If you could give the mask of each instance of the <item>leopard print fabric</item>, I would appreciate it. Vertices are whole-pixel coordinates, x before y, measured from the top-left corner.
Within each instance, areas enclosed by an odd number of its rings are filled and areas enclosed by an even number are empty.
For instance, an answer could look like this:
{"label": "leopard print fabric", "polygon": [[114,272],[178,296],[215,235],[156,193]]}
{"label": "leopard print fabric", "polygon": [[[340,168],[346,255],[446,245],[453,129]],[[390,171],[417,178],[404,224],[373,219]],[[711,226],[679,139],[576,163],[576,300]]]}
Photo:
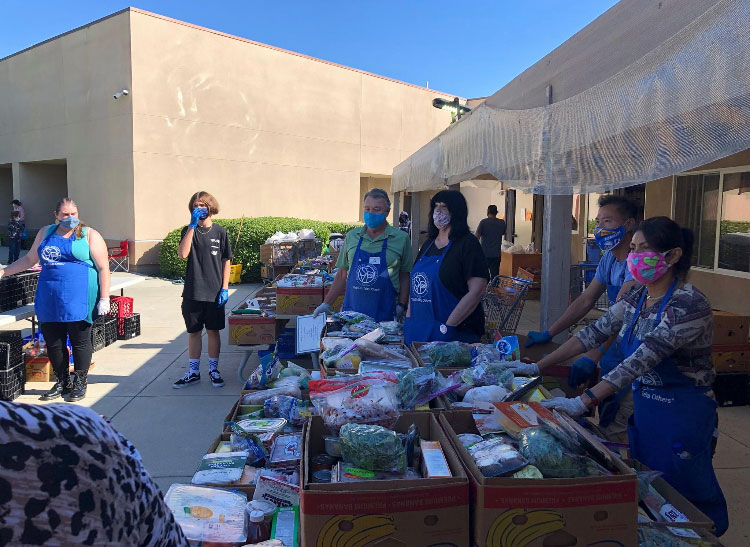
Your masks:
{"label": "leopard print fabric", "polygon": [[11,545],[106,545],[179,546],[188,545],[183,533],[164,501],[160,490],[152,481],[136,449],[105,420],[88,408],[68,404],[34,405],[0,402],[0,546]]}

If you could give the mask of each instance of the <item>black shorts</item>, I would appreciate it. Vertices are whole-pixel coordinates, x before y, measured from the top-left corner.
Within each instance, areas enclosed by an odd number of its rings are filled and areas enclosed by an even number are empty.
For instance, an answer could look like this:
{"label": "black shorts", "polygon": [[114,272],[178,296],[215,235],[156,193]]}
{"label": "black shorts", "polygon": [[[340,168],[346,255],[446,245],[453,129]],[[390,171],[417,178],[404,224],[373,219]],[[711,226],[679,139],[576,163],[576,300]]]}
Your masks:
{"label": "black shorts", "polygon": [[216,302],[210,302],[200,301],[184,298],[182,304],[182,313],[188,333],[200,332],[204,327],[208,330],[222,330],[226,327],[225,318],[225,306],[218,307]]}

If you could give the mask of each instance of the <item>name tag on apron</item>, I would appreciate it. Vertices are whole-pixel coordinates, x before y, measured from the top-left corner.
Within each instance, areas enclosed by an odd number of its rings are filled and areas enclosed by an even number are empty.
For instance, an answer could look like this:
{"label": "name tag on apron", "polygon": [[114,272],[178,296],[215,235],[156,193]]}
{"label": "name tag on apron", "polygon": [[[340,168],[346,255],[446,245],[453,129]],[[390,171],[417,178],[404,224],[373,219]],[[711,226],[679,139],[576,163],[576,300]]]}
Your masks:
{"label": "name tag on apron", "polygon": [[380,265],[381,261],[379,256],[369,257],[369,264],[376,265]]}

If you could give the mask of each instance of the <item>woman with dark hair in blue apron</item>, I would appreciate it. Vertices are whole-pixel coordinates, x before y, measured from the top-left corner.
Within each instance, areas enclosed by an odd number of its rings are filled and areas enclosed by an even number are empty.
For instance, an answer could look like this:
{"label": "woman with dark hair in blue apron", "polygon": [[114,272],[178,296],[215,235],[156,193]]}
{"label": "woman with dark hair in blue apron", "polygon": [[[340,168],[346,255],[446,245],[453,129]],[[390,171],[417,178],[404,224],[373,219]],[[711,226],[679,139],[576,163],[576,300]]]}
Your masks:
{"label": "woman with dark hair in blue apron", "polygon": [[[39,229],[34,243],[27,254],[4,270],[0,270],[0,277],[19,273],[40,263],[42,268],[35,297],[34,306],[56,381],[52,388],[41,396],[42,400],[53,400],[62,396],[70,403],[84,398],[87,390],[87,377],[92,355],[91,327],[95,316],[108,314],[110,310],[109,293],[110,278],[109,261],[105,242],[99,233],[79,222],[77,205],[70,198],[63,198],[58,203],[55,210],[56,224]],[[75,371],[74,375],[69,375],[69,353],[66,342],[69,337],[72,346]]]}
{"label": "woman with dark hair in blue apron", "polygon": [[480,304],[488,279],[488,271],[485,257],[478,240],[469,232],[467,223],[468,211],[464,197],[457,191],[444,190],[432,197],[429,230],[429,239],[421,249],[411,274],[409,311],[404,324],[405,343],[439,341],[450,341],[477,342],[484,331],[484,315]]}
{"label": "woman with dark hair in blue apron", "polygon": [[643,285],[631,289],[601,318],[534,365],[518,365],[525,372],[536,372],[588,350],[615,334],[623,360],[595,386],[575,398],[553,398],[542,404],[578,417],[616,391],[633,383],[634,411],[629,423],[628,432],[632,456],[654,470],[662,472],[668,482],[715,522],[717,536],[728,529],[727,505],[712,465],[713,438],[717,422],[717,405],[711,389],[715,376],[711,355],[713,319],[710,303],[699,290],[684,280],[689,270],[693,239],[692,232],[681,228],[668,217],[656,217],[644,221],[636,231],[631,242],[628,266],[635,280]]}

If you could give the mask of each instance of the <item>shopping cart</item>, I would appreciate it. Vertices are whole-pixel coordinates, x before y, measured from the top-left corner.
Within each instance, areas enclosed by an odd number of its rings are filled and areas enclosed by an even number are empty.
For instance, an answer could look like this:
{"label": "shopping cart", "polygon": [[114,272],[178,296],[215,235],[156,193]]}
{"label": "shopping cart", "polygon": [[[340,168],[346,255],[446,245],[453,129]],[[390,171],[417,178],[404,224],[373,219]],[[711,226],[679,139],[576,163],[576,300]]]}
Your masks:
{"label": "shopping cart", "polygon": [[531,281],[524,279],[513,277],[498,275],[489,282],[482,298],[482,304],[485,316],[485,332],[483,342],[490,342],[494,340],[496,332],[515,332],[517,328]]}
{"label": "shopping cart", "polygon": [[[597,266],[597,264],[583,263],[575,265],[571,265],[570,274],[570,280],[569,303],[571,303],[580,296],[594,279]],[[609,299],[606,289],[596,302],[593,309],[602,312],[606,312],[609,307]],[[584,326],[593,322],[596,318],[585,317],[577,323],[571,326],[569,330],[572,334],[579,326]]]}

